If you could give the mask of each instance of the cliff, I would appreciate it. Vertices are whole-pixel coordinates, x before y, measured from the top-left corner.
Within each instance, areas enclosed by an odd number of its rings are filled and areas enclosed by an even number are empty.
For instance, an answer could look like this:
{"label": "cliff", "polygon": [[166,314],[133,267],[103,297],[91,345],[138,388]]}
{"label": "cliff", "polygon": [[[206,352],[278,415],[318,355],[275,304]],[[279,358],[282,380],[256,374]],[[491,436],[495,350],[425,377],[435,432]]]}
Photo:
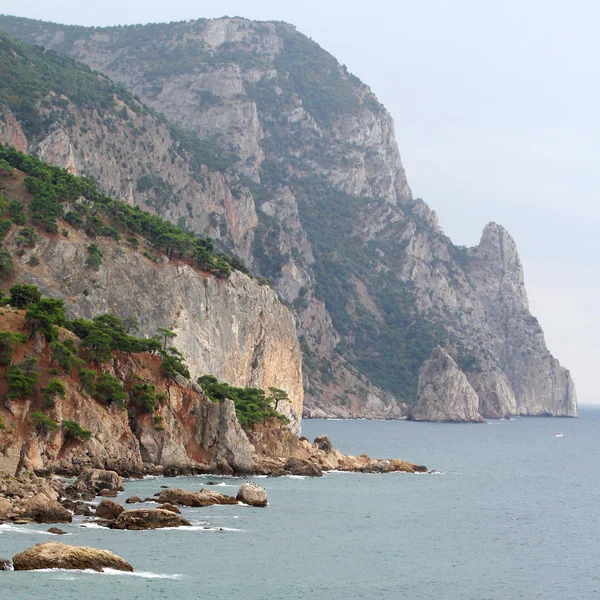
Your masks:
{"label": "cliff", "polygon": [[[158,404],[152,414],[131,405],[128,410],[118,408],[110,402],[101,402],[84,391],[73,370],[59,375],[65,393],[53,397],[53,406],[49,409],[44,391],[56,371],[50,347],[39,334],[27,342],[16,344],[12,357],[13,364],[20,364],[27,358],[36,358],[35,369],[40,381],[33,392],[24,398],[7,398],[0,407],[0,472],[12,474],[23,471],[48,470],[71,474],[88,467],[112,469],[129,473],[155,472],[155,468],[187,472],[249,473],[253,470],[251,447],[247,437],[237,421],[232,401],[215,404],[204,396],[200,388],[180,378],[176,381],[168,380],[161,371],[158,359],[149,355],[116,353],[108,363],[91,368],[115,376],[128,391],[138,382],[154,385],[157,393],[165,393],[165,399]],[[0,330],[16,333],[27,331],[23,311],[4,308],[0,317]],[[89,438],[75,436],[63,424],[66,420],[73,422],[89,433]],[[5,366],[1,366],[0,388],[4,398],[9,390]],[[76,338],[69,332],[61,329],[58,339]],[[50,421],[41,422],[34,417],[42,412]]]}
{"label": "cliff", "polygon": [[[171,143],[137,115],[158,116],[125,98],[130,125],[120,111],[112,111],[109,122],[119,144],[115,149],[104,145],[104,124],[88,115],[98,109],[66,88],[62,94],[78,108],[57,114],[57,124],[28,137],[28,148],[72,169],[89,169],[107,190],[117,181],[131,203],[151,202],[153,210],[172,219],[194,214],[193,229],[216,237],[261,274],[272,279],[279,295],[295,314],[304,359],[307,414],[383,418],[404,418],[418,397],[419,371],[436,346],[443,346],[464,373],[479,398],[478,413],[488,418],[516,414],[577,416],[575,388],[570,375],[547,350],[540,326],[529,312],[521,264],[512,238],[498,224],[486,225],[479,245],[469,249],[455,246],[440,230],[435,213],[422,200],[413,198],[399,157],[392,118],[370,90],[319,46],[285,23],[262,23],[233,18],[129,27],[95,28],[71,27],[1,16],[0,26],[29,42],[38,43],[81,61],[126,87],[156,111],[211,148],[227,166],[216,168],[206,157],[199,162],[206,181],[222,181],[222,189],[206,184],[201,194],[186,196],[186,166],[175,157],[166,176],[163,164],[150,161],[128,132],[148,129],[144,145],[155,144],[161,154]],[[91,151],[98,143],[114,167],[103,171],[103,155]],[[78,119],[90,119],[91,131],[81,133]],[[165,189],[172,191],[168,204],[155,200]],[[7,136],[22,140],[13,123]],[[132,166],[120,161],[118,152],[124,152]],[[159,177],[172,187],[157,185]],[[155,182],[149,197],[147,183]]]}

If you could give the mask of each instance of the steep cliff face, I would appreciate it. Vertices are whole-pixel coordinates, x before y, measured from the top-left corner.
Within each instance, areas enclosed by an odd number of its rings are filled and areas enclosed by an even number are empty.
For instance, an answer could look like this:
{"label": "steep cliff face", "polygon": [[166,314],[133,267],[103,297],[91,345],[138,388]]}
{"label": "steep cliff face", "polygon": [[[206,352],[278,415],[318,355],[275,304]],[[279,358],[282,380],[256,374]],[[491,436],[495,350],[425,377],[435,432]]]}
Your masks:
{"label": "steep cliff face", "polygon": [[[253,471],[252,449],[247,437],[237,421],[232,401],[216,404],[206,398],[199,387],[184,380],[170,381],[161,373],[158,359],[149,355],[116,353],[108,363],[98,366],[99,372],[111,374],[128,389],[138,381],[154,385],[157,392],[164,392],[165,398],[151,414],[130,406],[128,410],[121,410],[109,403],[100,402],[83,391],[73,372],[59,374],[65,393],[53,399],[53,406],[48,407],[45,395],[41,392],[55,372],[50,348],[41,335],[16,346],[12,363],[17,364],[25,358],[35,358],[40,387],[23,399],[6,397],[8,386],[4,371],[0,383],[5,401],[0,407],[0,471],[11,474],[38,469],[75,473],[86,467],[114,469],[118,471],[139,472],[157,467],[167,469],[248,473]],[[25,329],[24,311],[4,309],[0,317],[0,328],[4,331],[18,332]],[[74,422],[89,432],[89,439],[75,438],[63,424],[69,421]],[[41,412],[55,425],[42,427],[35,419]],[[60,339],[75,338],[70,332],[60,330]]]}
{"label": "steep cliff face", "polygon": [[[279,293],[295,314],[304,357],[307,414],[391,418],[403,417],[417,397],[420,368],[438,344],[446,348],[466,375],[479,398],[479,414],[491,417],[525,414],[578,415],[572,378],[548,352],[538,322],[529,314],[521,265],[512,239],[498,224],[486,226],[479,246],[469,249],[457,247],[439,230],[436,214],[422,200],[412,198],[396,145],[392,119],[373,93],[330,55],[289,25],[223,18],[170,24],[98,29],[62,26],[1,16],[0,26],[28,41],[43,44],[83,62],[126,86],[152,107],[219,149],[228,162],[227,177],[238,177],[239,187],[230,183],[232,215],[219,235],[258,272],[272,279]],[[212,189],[191,201],[192,210],[203,216],[192,226],[201,232],[217,226],[213,212],[228,215],[227,202]],[[179,214],[175,205],[155,209],[173,219]],[[144,197],[132,186],[131,202],[140,203]],[[100,173],[99,181],[110,186],[106,174]],[[235,223],[237,235],[228,234]],[[67,159],[53,158],[62,165]]]}
{"label": "steep cliff face", "polygon": [[[178,334],[172,344],[188,358],[191,376],[194,380],[202,374],[210,374],[239,387],[280,388],[287,392],[291,401],[282,406],[282,412],[291,419],[294,431],[299,432],[303,398],[301,357],[293,318],[268,286],[262,286],[237,271],[227,282],[199,272],[184,263],[169,263],[157,264],[123,244],[99,241],[104,263],[96,272],[86,267],[88,241],[71,229],[68,238],[40,238],[35,248],[28,250],[15,261],[19,279],[37,285],[47,296],[64,298],[71,315],[90,318],[109,311],[122,319],[134,316],[138,319],[141,335],[153,336],[160,327],[167,327]],[[7,235],[4,247],[16,252],[15,233]]]}

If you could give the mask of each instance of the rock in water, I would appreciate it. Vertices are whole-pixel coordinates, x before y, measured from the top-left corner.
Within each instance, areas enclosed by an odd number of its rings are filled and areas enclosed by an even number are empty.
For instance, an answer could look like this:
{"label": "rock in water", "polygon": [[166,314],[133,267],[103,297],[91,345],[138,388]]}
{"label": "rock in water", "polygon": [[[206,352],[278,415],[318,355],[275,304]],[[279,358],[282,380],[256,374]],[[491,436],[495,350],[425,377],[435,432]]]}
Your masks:
{"label": "rock in water", "polygon": [[68,533],[57,527],[52,527],[48,529],[48,533],[49,533],[57,535],[65,535]]}
{"label": "rock in water", "polygon": [[430,357],[422,366],[419,377],[418,394],[417,402],[412,411],[412,419],[420,421],[484,422],[483,417],[478,412],[479,398],[466,376],[460,369],[452,357],[438,345],[433,351]]}
{"label": "rock in water", "polygon": [[137,496],[131,496],[125,501],[127,505],[128,504],[142,503],[143,502],[141,498]]}
{"label": "rock in water", "polygon": [[120,514],[125,510],[122,506],[114,502],[109,500],[103,499],[98,506],[96,510],[96,516],[103,519],[112,520],[117,519]]}
{"label": "rock in water", "polygon": [[187,526],[191,526],[190,522],[178,515],[170,511],[161,509],[135,509],[137,510],[126,511],[122,512],[116,520],[112,523],[111,528],[115,529],[142,530]]}
{"label": "rock in water", "polygon": [[90,569],[101,572],[106,568],[132,572],[133,568],[130,564],[112,552],[83,546],[72,546],[56,542],[38,544],[13,557],[14,570],[19,571],[46,569],[62,569],[81,570]]}
{"label": "rock in water", "polygon": [[39,523],[53,523],[72,522],[72,517],[71,513],[54,500],[51,500],[42,494],[38,494],[29,500],[25,508],[24,516],[33,520]]}
{"label": "rock in water", "polygon": [[244,482],[238,492],[236,499],[241,502],[250,506],[263,507],[267,506],[267,492],[263,488],[252,482]]}
{"label": "rock in water", "polygon": [[171,504],[168,503],[164,503],[160,505],[162,510],[166,510],[177,514],[181,514],[181,511],[175,506]]}
{"label": "rock in water", "polygon": [[114,471],[109,471],[98,469],[85,470],[80,474],[73,486],[76,491],[80,493],[88,492],[96,495],[100,495],[104,489],[113,492],[123,491],[122,478]]}
{"label": "rock in water", "polygon": [[6,571],[10,571],[13,570],[13,566],[11,562],[9,560],[0,558],[0,570]]}
{"label": "rock in water", "polygon": [[299,458],[292,457],[285,463],[285,471],[295,475],[314,477],[319,477],[323,475],[321,467],[317,464],[308,460]]}
{"label": "rock in water", "polygon": [[223,504],[237,504],[236,498],[211,490],[203,489],[198,492],[194,492],[186,490],[174,488],[170,488],[160,492],[156,500],[157,502],[178,505],[194,507],[202,507]]}

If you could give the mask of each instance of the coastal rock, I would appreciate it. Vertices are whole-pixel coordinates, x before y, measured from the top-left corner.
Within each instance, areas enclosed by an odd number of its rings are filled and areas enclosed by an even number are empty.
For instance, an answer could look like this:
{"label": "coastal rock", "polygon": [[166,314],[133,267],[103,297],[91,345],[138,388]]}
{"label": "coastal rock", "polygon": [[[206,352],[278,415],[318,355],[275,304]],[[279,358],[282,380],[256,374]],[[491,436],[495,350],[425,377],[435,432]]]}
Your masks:
{"label": "coastal rock", "polygon": [[111,471],[98,469],[90,469],[81,473],[73,485],[73,489],[80,493],[88,492],[99,496],[104,489],[110,492],[124,491],[122,479],[115,471]]}
{"label": "coastal rock", "polygon": [[222,493],[210,490],[204,488],[197,492],[174,488],[170,488],[160,492],[156,500],[158,503],[167,503],[175,505],[195,507],[202,507],[221,504],[237,504],[236,498],[222,494]]}
{"label": "coastal rock", "polygon": [[162,528],[168,528],[184,526],[191,526],[190,522],[169,510],[157,509],[135,509],[137,510],[123,511],[111,525],[111,529],[142,530],[152,530]]}
{"label": "coastal rock", "polygon": [[417,404],[412,408],[411,419],[418,421],[484,422],[483,417],[478,413],[479,403],[479,397],[452,357],[442,348],[438,345],[433,351],[430,358],[425,362],[420,371]]}
{"label": "coastal rock", "polygon": [[12,503],[8,499],[4,498],[0,498],[0,522],[3,521],[8,520],[12,512]]}
{"label": "coastal rock", "polygon": [[291,474],[296,475],[312,477],[319,477],[323,475],[322,470],[319,465],[309,460],[295,457],[291,457],[285,464],[285,470]]}
{"label": "coastal rock", "polygon": [[68,533],[63,530],[59,528],[55,527],[52,527],[47,530],[49,534],[50,533],[56,535],[65,535]]}
{"label": "coastal rock", "polygon": [[13,570],[13,566],[10,560],[0,558],[0,571],[11,571]]}
{"label": "coastal rock", "polygon": [[141,498],[137,496],[132,496],[128,498],[127,497],[126,504],[130,504],[141,503],[143,502]]}
{"label": "coastal rock", "polygon": [[57,501],[53,500],[42,494],[38,494],[28,501],[25,507],[24,517],[31,519],[36,522],[41,523],[51,523],[72,522],[72,517],[71,513],[60,505]]}
{"label": "coastal rock", "polygon": [[104,519],[111,520],[117,519],[120,514],[125,510],[121,505],[116,503],[109,500],[103,499],[100,503],[96,509],[96,517]]}
{"label": "coastal rock", "polygon": [[175,506],[171,504],[167,503],[162,503],[160,508],[174,513],[177,514],[181,514],[181,511]]}
{"label": "coastal rock", "polygon": [[14,570],[19,571],[47,569],[92,570],[102,572],[106,568],[132,572],[133,568],[130,564],[112,552],[83,546],[72,546],[56,542],[50,542],[42,544],[37,544],[31,548],[13,557]]}
{"label": "coastal rock", "polygon": [[260,486],[252,482],[246,482],[241,485],[236,497],[237,501],[241,502],[250,506],[263,507],[267,506],[267,492]]}

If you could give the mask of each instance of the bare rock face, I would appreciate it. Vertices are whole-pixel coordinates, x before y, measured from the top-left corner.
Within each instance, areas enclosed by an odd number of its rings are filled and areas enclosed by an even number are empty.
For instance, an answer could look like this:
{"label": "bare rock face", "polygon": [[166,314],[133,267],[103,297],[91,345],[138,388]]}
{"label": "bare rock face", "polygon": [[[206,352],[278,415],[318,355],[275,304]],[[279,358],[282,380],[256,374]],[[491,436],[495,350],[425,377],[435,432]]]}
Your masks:
{"label": "bare rock face", "polygon": [[27,152],[27,140],[20,123],[9,109],[0,104],[0,142],[4,145],[13,147],[22,152]]}
{"label": "bare rock face", "polygon": [[236,499],[238,501],[251,506],[262,507],[267,506],[267,492],[263,488],[252,482],[243,483],[238,492]]}
{"label": "bare rock face", "polygon": [[50,542],[42,544],[37,544],[31,548],[13,557],[14,570],[19,571],[47,569],[59,569],[82,570],[90,569],[101,572],[106,568],[132,572],[133,568],[130,564],[112,552],[83,546],[72,546],[56,542]]}
{"label": "bare rock face", "polygon": [[72,522],[72,517],[71,513],[60,505],[57,501],[53,500],[42,494],[37,494],[26,504],[24,516],[31,519],[36,522],[41,523],[53,523]]}
{"label": "bare rock face", "polygon": [[149,530],[185,526],[191,526],[190,522],[171,511],[159,509],[135,509],[137,510],[123,511],[111,525],[111,529],[144,530]]}
{"label": "bare rock face", "polygon": [[423,421],[485,422],[483,418],[478,412],[479,404],[479,397],[464,374],[449,354],[438,346],[434,350],[430,358],[423,366],[420,373],[418,399],[411,416],[413,420]]}
{"label": "bare rock face", "polygon": [[202,507],[220,504],[237,504],[236,498],[222,494],[222,493],[202,488],[199,492],[193,492],[186,490],[174,488],[170,488],[160,492],[157,497],[156,501],[160,503],[167,503],[175,505],[195,507]]}
{"label": "bare rock face", "polygon": [[120,514],[125,510],[121,505],[112,501],[105,499],[103,499],[100,503],[96,509],[96,517],[103,519],[112,520],[117,519]]}
{"label": "bare rock face", "polygon": [[303,403],[302,362],[294,320],[288,309],[279,302],[274,291],[239,272],[234,272],[229,280],[223,281],[198,272],[185,264],[156,264],[125,245],[99,242],[103,256],[103,265],[94,275],[94,285],[90,286],[88,274],[83,267],[86,259],[88,242],[73,235],[68,239],[40,239],[35,251],[40,264],[32,269],[24,262],[19,268],[22,279],[39,286],[49,297],[62,297],[71,313],[88,319],[110,310],[120,318],[138,315],[141,334],[151,336],[161,327],[167,327],[178,333],[173,343],[187,358],[193,380],[204,374],[211,374],[232,385],[265,389],[276,387],[285,391],[291,400],[280,407],[282,413],[290,419],[292,430],[299,434]]}

